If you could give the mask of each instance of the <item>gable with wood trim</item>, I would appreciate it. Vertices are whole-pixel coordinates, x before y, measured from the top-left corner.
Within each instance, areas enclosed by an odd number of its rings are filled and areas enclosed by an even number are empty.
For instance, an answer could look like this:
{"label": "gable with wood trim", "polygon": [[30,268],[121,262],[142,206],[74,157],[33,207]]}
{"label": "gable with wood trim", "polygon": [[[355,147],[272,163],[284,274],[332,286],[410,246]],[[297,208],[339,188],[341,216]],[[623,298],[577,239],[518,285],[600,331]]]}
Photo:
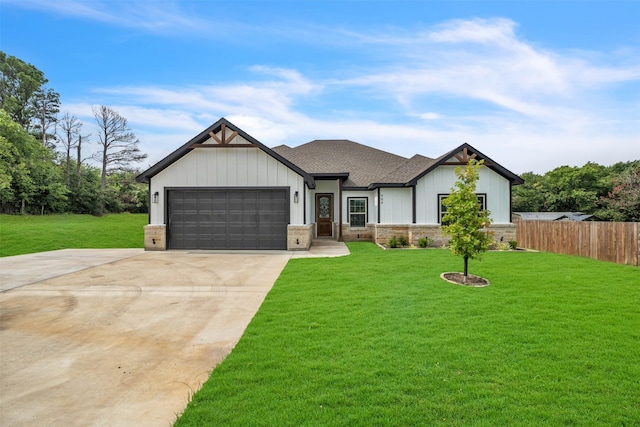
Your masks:
{"label": "gable with wood trim", "polygon": [[145,229],[145,248],[151,250],[178,249],[308,249],[313,238],[330,238],[342,240],[369,240],[384,243],[393,235],[404,235],[414,244],[421,237],[440,239],[441,198],[449,192],[456,180],[454,170],[457,165],[466,164],[469,158],[484,159],[487,167],[482,169],[478,187],[479,197],[490,211],[499,237],[515,240],[515,228],[511,222],[511,186],[522,183],[521,179],[469,145],[464,144],[436,159],[418,155],[409,159],[346,140],[318,140],[296,147],[281,146],[270,149],[225,119],[221,119],[137,177],[138,181],[149,183],[150,204],[149,224]]}

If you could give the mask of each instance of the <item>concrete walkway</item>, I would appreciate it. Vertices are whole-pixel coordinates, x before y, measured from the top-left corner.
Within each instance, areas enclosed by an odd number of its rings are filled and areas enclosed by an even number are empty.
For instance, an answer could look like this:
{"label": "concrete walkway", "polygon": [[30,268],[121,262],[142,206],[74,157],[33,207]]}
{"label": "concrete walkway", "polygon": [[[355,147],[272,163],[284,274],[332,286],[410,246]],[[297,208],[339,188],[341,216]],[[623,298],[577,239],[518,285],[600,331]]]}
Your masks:
{"label": "concrete walkway", "polygon": [[63,250],[0,259],[0,425],[47,425],[170,426],[184,409],[190,397],[207,379],[212,369],[230,353],[290,258],[343,256],[348,254],[345,244],[333,241],[314,242],[311,252],[250,253],[202,253],[181,251],[147,252],[135,249]]}

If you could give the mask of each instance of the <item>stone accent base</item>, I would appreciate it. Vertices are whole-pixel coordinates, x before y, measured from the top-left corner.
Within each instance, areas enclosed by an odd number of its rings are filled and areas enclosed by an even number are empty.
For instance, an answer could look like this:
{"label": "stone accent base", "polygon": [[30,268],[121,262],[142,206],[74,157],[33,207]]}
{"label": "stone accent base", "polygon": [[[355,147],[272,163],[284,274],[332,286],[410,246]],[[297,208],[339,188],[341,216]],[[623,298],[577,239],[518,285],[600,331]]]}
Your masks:
{"label": "stone accent base", "polygon": [[343,241],[374,241],[374,224],[368,224],[364,227],[351,228],[348,224],[342,224],[342,237]]}
{"label": "stone accent base", "polygon": [[499,242],[507,243],[510,241],[517,241],[517,237],[516,226],[515,224],[493,224],[490,228],[494,233],[494,239]]}
{"label": "stone accent base", "polygon": [[288,237],[287,238],[287,250],[291,251],[300,250],[309,250],[313,237],[315,228],[313,223],[308,225],[288,225],[287,230]]}
{"label": "stone accent base", "polygon": [[166,250],[166,225],[145,225],[144,228],[144,249],[147,251],[162,251]]}
{"label": "stone accent base", "polygon": [[[360,229],[349,229],[348,225],[343,225],[343,239],[347,241],[362,240],[374,242],[378,244],[386,245],[393,236],[397,237],[404,236],[411,245],[418,246],[418,242],[420,238],[427,237],[433,241],[431,247],[440,247],[448,243],[449,237],[442,235],[440,225],[434,224],[368,224],[366,228]],[[493,231],[495,240],[500,241],[507,242],[511,240],[517,240],[516,235],[516,226],[513,224],[497,224],[490,227],[491,231]]]}

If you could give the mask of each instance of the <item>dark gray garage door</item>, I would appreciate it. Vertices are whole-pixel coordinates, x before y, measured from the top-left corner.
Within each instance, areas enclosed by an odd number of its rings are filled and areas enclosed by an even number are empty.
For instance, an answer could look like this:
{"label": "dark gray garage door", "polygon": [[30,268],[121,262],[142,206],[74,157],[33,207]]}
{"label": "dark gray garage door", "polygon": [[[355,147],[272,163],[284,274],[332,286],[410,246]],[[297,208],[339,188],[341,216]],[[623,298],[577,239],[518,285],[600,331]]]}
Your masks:
{"label": "dark gray garage door", "polygon": [[177,189],[168,191],[168,241],[170,249],[287,249],[287,226],[289,222],[289,197],[287,189]]}

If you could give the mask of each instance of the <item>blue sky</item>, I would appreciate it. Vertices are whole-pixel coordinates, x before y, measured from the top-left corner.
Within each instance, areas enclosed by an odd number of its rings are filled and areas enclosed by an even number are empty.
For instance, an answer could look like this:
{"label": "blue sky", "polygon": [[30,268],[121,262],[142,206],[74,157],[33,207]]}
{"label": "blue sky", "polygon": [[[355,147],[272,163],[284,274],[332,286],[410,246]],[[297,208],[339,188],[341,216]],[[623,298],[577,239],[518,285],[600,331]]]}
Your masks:
{"label": "blue sky", "polygon": [[436,157],[466,141],[513,172],[545,172],[561,165],[582,165],[589,160],[604,164],[640,159],[640,1],[472,1],[325,1],[154,1],[0,0],[0,49],[36,66],[46,74],[50,86],[61,94],[62,108],[85,122],[85,131],[96,133],[90,105],[108,105],[126,117],[149,157],[140,168],[156,162],[223,116],[268,146],[284,144],[295,146],[316,139],[349,139],[407,157],[417,154]]}

